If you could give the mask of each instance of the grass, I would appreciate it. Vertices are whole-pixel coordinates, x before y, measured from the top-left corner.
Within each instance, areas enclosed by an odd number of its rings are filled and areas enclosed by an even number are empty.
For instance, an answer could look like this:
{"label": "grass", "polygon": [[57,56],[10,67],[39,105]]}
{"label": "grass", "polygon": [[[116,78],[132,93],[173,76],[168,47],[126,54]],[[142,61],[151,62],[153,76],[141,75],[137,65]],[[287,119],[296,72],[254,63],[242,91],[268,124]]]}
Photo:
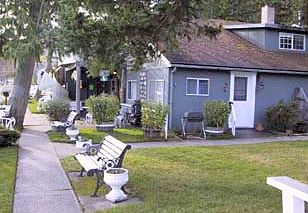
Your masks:
{"label": "grass", "polygon": [[[109,133],[98,131],[96,129],[90,128],[80,128],[80,135],[84,138],[88,139],[92,139],[93,143],[98,143],[108,134],[109,134],[120,140],[120,141],[132,143],[134,142],[155,141],[161,141],[165,139],[160,138],[147,138],[143,136],[143,132],[141,128],[121,128],[115,129],[111,132]],[[66,143],[69,139],[64,132],[60,133],[62,132],[49,131],[48,134],[50,140],[54,142]],[[170,135],[171,139],[175,137],[175,135]]]}
{"label": "grass", "polygon": [[[224,212],[267,213],[282,212],[281,205],[281,192],[266,184],[266,177],[286,175],[308,184],[308,142],[289,142],[287,143],[280,143],[249,145],[214,147],[198,147],[164,148],[129,150],[125,158],[124,167],[129,169],[130,179],[127,187],[131,195],[136,195],[142,198],[144,203],[109,209],[101,212],[115,213],[126,212],[158,213],[181,212],[195,212],[220,213]],[[71,183],[78,195],[90,195],[95,185],[95,177],[85,177]],[[79,171],[79,164],[70,157],[62,161],[65,171]],[[106,187],[103,186],[99,193],[101,197],[107,192]]]}
{"label": "grass", "polygon": [[13,208],[14,184],[15,185],[16,166],[17,158],[17,148],[15,147],[9,147],[5,148],[0,148],[0,201],[1,205],[0,208],[0,212],[12,212]]}
{"label": "grass", "polygon": [[44,112],[38,110],[38,101],[34,99],[32,101],[28,103],[28,108],[32,113],[37,114],[44,114]]}

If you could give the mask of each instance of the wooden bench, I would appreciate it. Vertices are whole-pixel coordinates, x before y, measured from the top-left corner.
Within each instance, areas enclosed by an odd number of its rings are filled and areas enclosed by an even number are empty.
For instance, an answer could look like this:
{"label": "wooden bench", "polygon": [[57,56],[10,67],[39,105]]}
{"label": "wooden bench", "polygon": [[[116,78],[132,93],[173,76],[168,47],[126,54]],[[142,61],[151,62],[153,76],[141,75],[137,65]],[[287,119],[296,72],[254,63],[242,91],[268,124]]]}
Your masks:
{"label": "wooden bench", "polygon": [[276,177],[268,177],[267,180],[267,184],[272,186],[282,191],[282,197],[283,213],[305,213],[305,200],[307,203],[308,199],[308,185],[305,184],[291,178],[284,176],[280,176]]}
{"label": "wooden bench", "polygon": [[88,147],[87,151],[84,153],[80,153],[75,155],[75,159],[78,161],[82,168],[79,176],[83,176],[83,172],[86,172],[88,176],[92,176],[95,174],[97,178],[97,182],[96,187],[92,196],[97,196],[97,192],[100,187],[103,183],[103,178],[104,170],[111,168],[121,168],[122,164],[126,151],[131,148],[131,146],[120,141],[113,137],[109,135],[107,135],[100,144]]}
{"label": "wooden bench", "polygon": [[72,111],[71,111],[67,118],[65,122],[56,121],[52,121],[51,124],[52,129],[56,130],[57,131],[63,131],[67,128],[72,126],[74,124],[76,119],[78,115],[76,112]]}

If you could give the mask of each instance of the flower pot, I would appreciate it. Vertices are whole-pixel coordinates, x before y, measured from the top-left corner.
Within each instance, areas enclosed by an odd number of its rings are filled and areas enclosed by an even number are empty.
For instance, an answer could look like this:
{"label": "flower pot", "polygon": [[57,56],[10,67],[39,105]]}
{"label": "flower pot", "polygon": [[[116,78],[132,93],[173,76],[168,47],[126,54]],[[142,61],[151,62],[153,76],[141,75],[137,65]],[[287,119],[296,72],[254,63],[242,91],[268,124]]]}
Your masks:
{"label": "flower pot", "polygon": [[126,184],[127,184],[129,178],[128,174],[128,170],[123,168],[111,168],[104,171],[104,181],[107,185],[111,187],[111,191],[105,196],[106,199],[114,203],[119,202],[126,200],[127,200],[127,196],[123,191],[121,188]]}
{"label": "flower pot", "polygon": [[152,138],[156,138],[160,137],[161,133],[161,129],[145,128],[144,129],[144,136],[147,137]]}
{"label": "flower pot", "polygon": [[97,125],[96,126],[97,131],[108,131],[106,132],[110,131],[113,131],[114,127],[115,129],[115,124],[113,123],[105,123]]}
{"label": "flower pot", "polygon": [[293,130],[291,129],[286,129],[286,131],[285,131],[288,137],[289,136],[293,135]]}
{"label": "flower pot", "polygon": [[223,134],[224,132],[224,128],[222,127],[206,127],[205,130],[206,133],[215,134]]}
{"label": "flower pot", "polygon": [[263,124],[259,123],[258,123],[255,128],[257,131],[264,131],[264,129],[265,129]]}
{"label": "flower pot", "polygon": [[73,141],[78,140],[76,138],[79,134],[79,129],[77,128],[78,129],[73,129],[67,128],[66,131],[66,135],[71,138],[68,140]]}

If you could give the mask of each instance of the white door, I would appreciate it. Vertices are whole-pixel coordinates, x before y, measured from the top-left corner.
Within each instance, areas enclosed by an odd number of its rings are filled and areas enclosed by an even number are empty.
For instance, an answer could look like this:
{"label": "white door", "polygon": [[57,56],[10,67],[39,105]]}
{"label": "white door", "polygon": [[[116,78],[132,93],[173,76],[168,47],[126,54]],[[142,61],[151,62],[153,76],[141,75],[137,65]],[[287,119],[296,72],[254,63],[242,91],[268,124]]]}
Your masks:
{"label": "white door", "polygon": [[253,128],[254,126],[255,101],[256,78],[256,73],[250,72],[231,72],[230,87],[230,100],[233,104],[234,109],[236,118],[236,127],[243,128]]}

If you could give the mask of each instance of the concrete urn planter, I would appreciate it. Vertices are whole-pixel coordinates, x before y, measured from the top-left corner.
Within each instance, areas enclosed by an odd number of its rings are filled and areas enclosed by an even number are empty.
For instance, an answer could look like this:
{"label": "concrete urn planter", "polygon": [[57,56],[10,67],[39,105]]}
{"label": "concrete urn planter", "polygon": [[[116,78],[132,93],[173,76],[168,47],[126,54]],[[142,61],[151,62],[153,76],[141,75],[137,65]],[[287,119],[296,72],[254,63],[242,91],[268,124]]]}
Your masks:
{"label": "concrete urn planter", "polygon": [[81,135],[80,137],[79,135],[78,140],[76,140],[76,148],[80,149],[84,151],[86,151],[88,147],[92,145],[92,141],[91,139],[87,140],[81,138]]}
{"label": "concrete urn planter", "polygon": [[68,140],[72,141],[76,141],[77,140],[76,138],[79,134],[79,130],[78,128],[76,129],[67,128],[66,131],[66,135],[71,138]]}
{"label": "concrete urn planter", "polygon": [[105,131],[109,132],[111,131],[115,128],[115,124],[111,122],[107,123],[107,122],[102,124],[96,125],[97,132],[98,131],[103,131],[107,132]]}
{"label": "concrete urn planter", "polygon": [[126,184],[127,184],[129,178],[128,174],[128,170],[123,168],[111,168],[104,171],[104,181],[107,185],[111,187],[111,191],[105,196],[106,199],[114,203],[119,202],[126,200],[127,200],[127,196],[123,191],[121,188]]}

